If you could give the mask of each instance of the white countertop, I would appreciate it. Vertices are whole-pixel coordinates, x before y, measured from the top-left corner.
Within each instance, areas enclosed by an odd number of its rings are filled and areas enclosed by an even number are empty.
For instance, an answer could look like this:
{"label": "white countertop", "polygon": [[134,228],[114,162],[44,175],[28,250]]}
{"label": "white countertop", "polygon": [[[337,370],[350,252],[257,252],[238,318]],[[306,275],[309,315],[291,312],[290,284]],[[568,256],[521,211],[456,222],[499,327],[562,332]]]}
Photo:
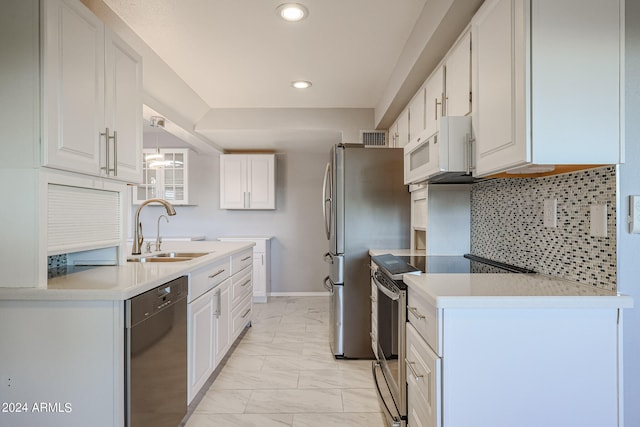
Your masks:
{"label": "white countertop", "polygon": [[203,241],[181,242],[164,242],[162,252],[180,251],[199,252],[209,252],[209,254],[189,261],[175,262],[149,262],[145,263],[129,262],[123,265],[94,267],[90,269],[50,279],[46,288],[0,288],[0,300],[125,300],[181,276],[189,273],[205,265],[254,246],[254,242],[235,242]]}
{"label": "white countertop", "polygon": [[[499,274],[482,273],[458,274],[422,274],[404,274],[403,280],[409,288],[409,294],[416,292],[426,298],[429,303],[438,308],[609,308],[633,308],[633,300],[630,296],[619,294],[592,286],[558,278],[537,274],[515,274],[511,273]],[[389,253],[397,256],[426,255],[425,250],[397,249],[370,249],[369,254],[373,256]]]}
{"label": "white countertop", "polygon": [[272,236],[234,236],[230,237],[219,237],[218,240],[221,241],[239,241],[260,240],[270,240],[274,237]]}
{"label": "white countertop", "polygon": [[633,299],[629,296],[566,280],[537,274],[489,274],[478,273],[474,274],[409,274],[402,276],[409,289],[407,293],[417,292],[426,298],[429,303],[438,308],[608,308],[633,308]]}

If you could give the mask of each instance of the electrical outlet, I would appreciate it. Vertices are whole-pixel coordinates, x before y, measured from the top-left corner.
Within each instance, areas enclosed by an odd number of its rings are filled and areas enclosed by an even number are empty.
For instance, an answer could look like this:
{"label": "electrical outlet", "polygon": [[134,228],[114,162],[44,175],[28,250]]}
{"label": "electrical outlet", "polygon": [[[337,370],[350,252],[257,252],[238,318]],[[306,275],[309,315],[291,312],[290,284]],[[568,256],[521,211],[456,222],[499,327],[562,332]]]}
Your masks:
{"label": "electrical outlet", "polygon": [[557,228],[557,199],[545,199],[544,202],[543,214],[544,218],[544,227],[549,228]]}
{"label": "electrical outlet", "polygon": [[633,234],[640,234],[640,196],[631,195],[629,198],[629,215],[628,219],[629,225],[629,232]]}
{"label": "electrical outlet", "polygon": [[595,204],[590,206],[590,235],[594,237],[607,237],[607,204]]}

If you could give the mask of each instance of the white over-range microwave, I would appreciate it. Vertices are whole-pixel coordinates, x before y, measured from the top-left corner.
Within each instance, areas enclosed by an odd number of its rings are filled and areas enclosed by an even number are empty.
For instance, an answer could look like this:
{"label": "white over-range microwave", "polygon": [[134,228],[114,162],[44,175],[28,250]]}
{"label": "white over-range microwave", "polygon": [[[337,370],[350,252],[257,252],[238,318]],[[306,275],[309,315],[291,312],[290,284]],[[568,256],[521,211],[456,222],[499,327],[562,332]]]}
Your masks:
{"label": "white over-range microwave", "polygon": [[404,148],[404,184],[415,184],[425,182],[470,182],[472,178],[473,158],[471,116],[445,116],[440,118],[439,131],[429,136],[421,136],[408,144]]}

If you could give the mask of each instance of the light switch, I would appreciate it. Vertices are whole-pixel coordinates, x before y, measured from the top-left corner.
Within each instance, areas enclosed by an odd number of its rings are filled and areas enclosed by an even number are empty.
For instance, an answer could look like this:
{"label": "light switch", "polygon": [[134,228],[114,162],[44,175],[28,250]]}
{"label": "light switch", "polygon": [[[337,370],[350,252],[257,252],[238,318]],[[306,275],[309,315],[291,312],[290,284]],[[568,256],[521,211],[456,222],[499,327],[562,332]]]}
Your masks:
{"label": "light switch", "polygon": [[544,215],[544,227],[549,228],[557,228],[557,199],[545,199],[544,202],[543,217]]}
{"label": "light switch", "polygon": [[628,220],[629,224],[629,232],[635,234],[640,234],[640,196],[631,195],[629,198],[629,216]]}
{"label": "light switch", "polygon": [[607,237],[607,204],[595,204],[590,206],[590,235],[594,237]]}

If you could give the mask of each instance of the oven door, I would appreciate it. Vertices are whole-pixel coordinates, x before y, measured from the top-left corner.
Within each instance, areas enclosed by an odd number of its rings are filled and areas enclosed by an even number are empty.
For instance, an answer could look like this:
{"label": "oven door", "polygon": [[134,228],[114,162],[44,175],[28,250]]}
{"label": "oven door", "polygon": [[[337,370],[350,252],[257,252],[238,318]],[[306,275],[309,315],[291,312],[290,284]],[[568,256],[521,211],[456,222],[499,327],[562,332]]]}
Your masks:
{"label": "oven door", "polygon": [[405,345],[406,301],[406,291],[400,289],[393,285],[391,280],[379,280],[381,274],[385,274],[378,271],[372,276],[377,289],[378,347],[378,359],[377,366],[374,365],[373,372],[379,396],[390,426],[404,426],[407,414],[406,393],[406,367],[404,363]]}

